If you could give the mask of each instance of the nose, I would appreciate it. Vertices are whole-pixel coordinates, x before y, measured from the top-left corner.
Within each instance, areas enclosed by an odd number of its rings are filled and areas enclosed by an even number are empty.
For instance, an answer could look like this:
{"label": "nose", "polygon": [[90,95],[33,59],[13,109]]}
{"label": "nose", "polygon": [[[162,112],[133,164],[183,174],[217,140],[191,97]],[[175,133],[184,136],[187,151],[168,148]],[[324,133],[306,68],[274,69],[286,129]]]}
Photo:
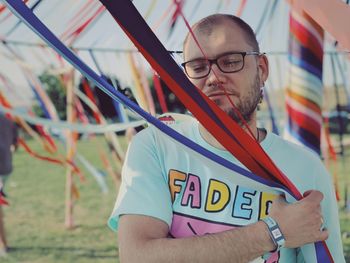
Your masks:
{"label": "nose", "polygon": [[225,73],[224,73],[219,69],[217,65],[213,63],[211,66],[211,69],[209,74],[207,77],[207,81],[209,86],[214,85],[222,84],[225,80]]}

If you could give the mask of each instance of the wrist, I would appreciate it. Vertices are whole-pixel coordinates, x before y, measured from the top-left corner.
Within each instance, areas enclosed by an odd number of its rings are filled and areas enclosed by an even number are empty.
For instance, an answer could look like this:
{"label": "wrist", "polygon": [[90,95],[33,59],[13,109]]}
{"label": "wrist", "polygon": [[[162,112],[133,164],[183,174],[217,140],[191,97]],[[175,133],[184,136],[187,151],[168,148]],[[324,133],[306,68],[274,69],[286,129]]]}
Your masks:
{"label": "wrist", "polygon": [[270,239],[273,242],[275,249],[274,249],[269,252],[275,252],[279,250],[280,248],[284,246],[285,242],[285,238],[278,224],[272,217],[268,216],[260,220],[266,225]]}
{"label": "wrist", "polygon": [[263,234],[263,243],[262,241],[264,253],[272,251],[276,249],[276,246],[270,236],[269,230],[267,225],[262,221],[261,220],[256,223],[259,224]]}

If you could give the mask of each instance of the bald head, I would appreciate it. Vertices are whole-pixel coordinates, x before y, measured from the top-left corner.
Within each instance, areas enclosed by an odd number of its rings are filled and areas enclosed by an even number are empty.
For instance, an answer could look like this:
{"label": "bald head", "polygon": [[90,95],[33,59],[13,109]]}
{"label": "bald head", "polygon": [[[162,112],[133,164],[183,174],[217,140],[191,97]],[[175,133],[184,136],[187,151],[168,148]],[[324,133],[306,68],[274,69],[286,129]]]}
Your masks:
{"label": "bald head", "polygon": [[[226,25],[232,23],[240,29],[248,45],[252,47],[254,51],[259,51],[259,46],[254,32],[248,24],[238,17],[232,15],[226,14],[216,14],[205,17],[193,25],[192,29],[194,33],[210,37],[213,33],[213,32],[217,27]],[[183,52],[185,52],[185,48],[188,41],[191,36],[190,31],[186,37],[183,44]]]}

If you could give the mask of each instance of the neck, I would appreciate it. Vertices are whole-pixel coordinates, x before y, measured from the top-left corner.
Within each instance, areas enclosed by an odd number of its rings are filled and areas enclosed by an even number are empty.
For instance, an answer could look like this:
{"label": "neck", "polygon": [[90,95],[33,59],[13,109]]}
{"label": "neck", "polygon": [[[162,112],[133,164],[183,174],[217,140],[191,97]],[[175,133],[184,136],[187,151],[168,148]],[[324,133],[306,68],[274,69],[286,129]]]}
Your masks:
{"label": "neck", "polygon": [[[252,121],[249,123],[247,123],[251,133],[248,131],[247,127],[243,126],[241,126],[244,131],[248,133],[249,136],[253,137],[254,140],[258,140],[259,144],[266,136],[266,135],[265,131],[261,130],[258,129],[256,125],[256,119],[252,117]],[[214,147],[218,148],[219,149],[225,150],[225,147],[217,141],[215,137],[200,123],[199,124],[199,130],[200,134],[205,141]]]}

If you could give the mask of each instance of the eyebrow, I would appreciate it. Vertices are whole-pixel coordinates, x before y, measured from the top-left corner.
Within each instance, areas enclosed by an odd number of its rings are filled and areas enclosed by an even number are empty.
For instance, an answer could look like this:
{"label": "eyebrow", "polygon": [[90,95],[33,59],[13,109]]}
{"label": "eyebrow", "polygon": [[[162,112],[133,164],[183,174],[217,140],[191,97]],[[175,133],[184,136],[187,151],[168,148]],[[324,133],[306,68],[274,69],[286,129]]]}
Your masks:
{"label": "eyebrow", "polygon": [[[230,54],[235,53],[252,52],[250,51],[239,51],[235,50],[233,51],[229,51],[221,53],[212,58],[208,57],[207,59],[215,59],[221,56]],[[192,59],[190,59],[184,62],[189,62],[197,60],[206,60],[206,58],[204,57],[196,57]]]}

